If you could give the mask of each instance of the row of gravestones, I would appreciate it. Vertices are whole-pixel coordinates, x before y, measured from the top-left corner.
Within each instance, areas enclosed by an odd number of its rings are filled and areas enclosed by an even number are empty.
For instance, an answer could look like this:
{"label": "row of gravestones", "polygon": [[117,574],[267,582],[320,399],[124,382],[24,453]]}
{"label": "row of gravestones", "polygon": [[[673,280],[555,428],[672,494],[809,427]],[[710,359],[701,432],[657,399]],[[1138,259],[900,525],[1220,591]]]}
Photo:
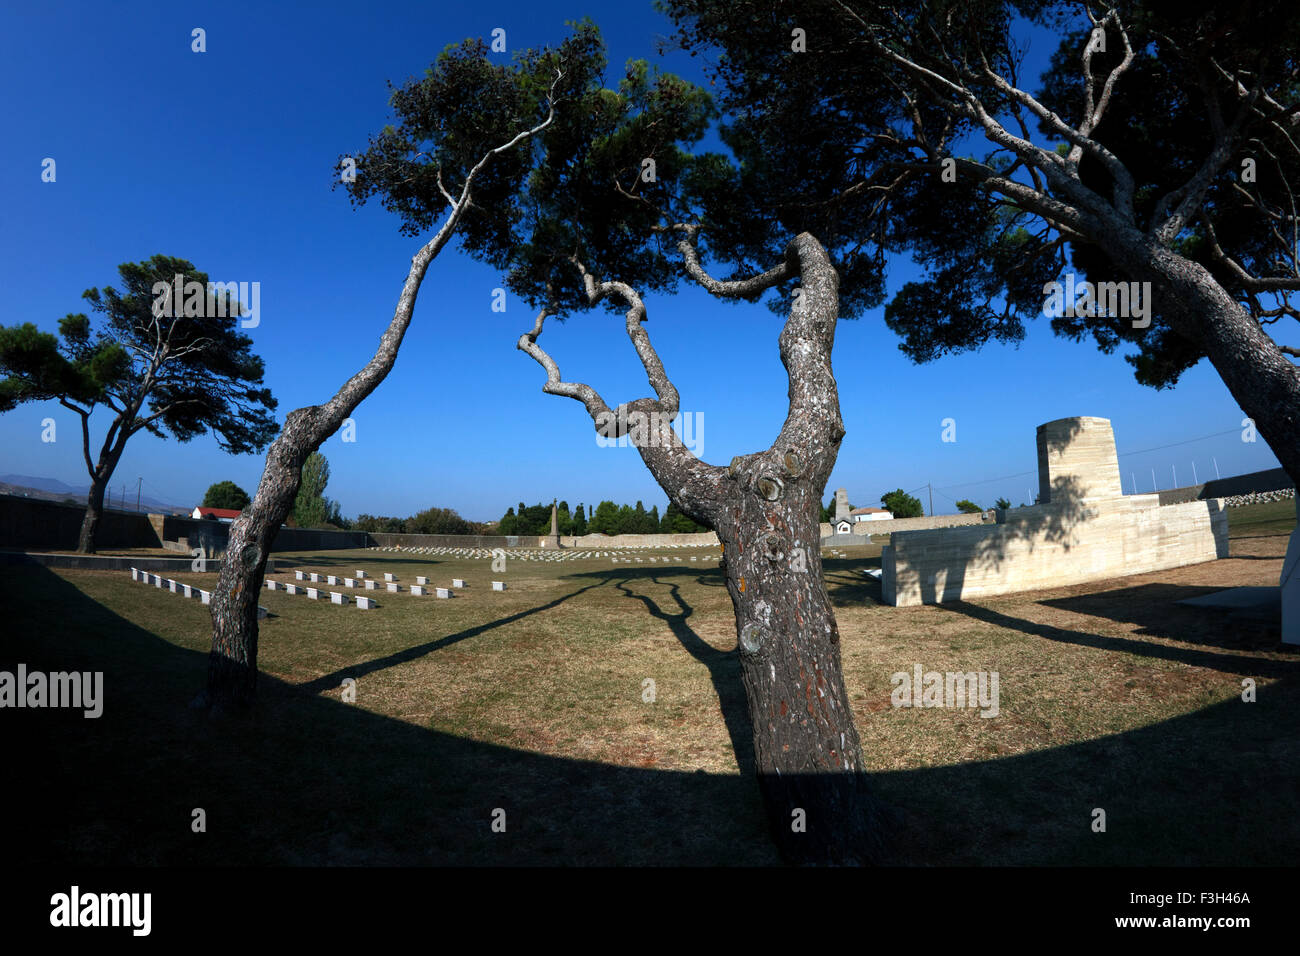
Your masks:
{"label": "row of gravestones", "polygon": [[[185,598],[199,597],[203,605],[211,605],[211,592],[188,584],[171,579],[166,579],[157,574],[132,567],[130,571],[133,581],[151,584],[160,589],[165,589],[172,593],[180,594]],[[258,606],[258,619],[265,618],[269,612],[264,607]]]}
{"label": "row of gravestones", "polygon": [[[265,584],[268,590],[284,590],[289,594],[305,593],[309,599],[316,600],[321,598],[323,589],[308,586],[321,583],[332,586],[341,586],[353,589],[361,587],[367,590],[377,590],[379,583],[363,570],[357,569],[354,577],[342,577],[327,574],[323,576],[317,572],[295,571],[296,580],[305,583],[301,585],[292,582],[284,583],[268,578]],[[433,591],[438,598],[448,599],[453,597],[452,589],[463,589],[468,587],[463,579],[455,578],[451,588],[434,587]],[[414,596],[426,596],[429,592],[429,578],[417,575],[415,585],[410,586],[410,593]],[[390,593],[401,593],[402,587],[393,573],[384,573],[385,590]],[[370,609],[378,606],[374,599],[364,595],[358,595],[355,599],[359,609]],[[349,596],[341,592],[329,591],[330,601],[334,604],[349,604]],[[492,581],[493,591],[503,591],[507,588],[504,582]]]}

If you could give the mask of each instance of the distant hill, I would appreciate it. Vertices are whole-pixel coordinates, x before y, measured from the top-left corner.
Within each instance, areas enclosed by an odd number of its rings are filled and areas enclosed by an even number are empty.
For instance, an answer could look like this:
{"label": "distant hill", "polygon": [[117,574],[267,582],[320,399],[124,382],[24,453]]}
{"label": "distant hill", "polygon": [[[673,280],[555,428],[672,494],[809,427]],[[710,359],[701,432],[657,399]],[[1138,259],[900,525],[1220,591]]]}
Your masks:
{"label": "distant hill", "polygon": [[[0,475],[0,493],[61,502],[70,498],[80,505],[84,505],[89,489],[89,482],[77,487],[54,478],[12,474]],[[165,513],[192,510],[192,505],[187,506],[159,500],[143,494],[140,499],[140,510]],[[120,488],[115,488],[111,494],[106,494],[105,506],[118,511],[122,501]],[[128,487],[124,506],[121,510],[134,511],[136,507],[136,497]]]}

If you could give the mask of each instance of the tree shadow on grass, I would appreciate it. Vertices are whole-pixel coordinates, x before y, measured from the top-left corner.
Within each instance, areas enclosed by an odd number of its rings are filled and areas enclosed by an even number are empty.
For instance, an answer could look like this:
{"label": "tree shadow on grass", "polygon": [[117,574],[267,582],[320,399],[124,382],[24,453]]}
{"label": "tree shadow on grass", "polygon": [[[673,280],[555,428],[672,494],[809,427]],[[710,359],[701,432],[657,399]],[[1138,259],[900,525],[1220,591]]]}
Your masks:
{"label": "tree shadow on grass", "polygon": [[[86,720],[78,710],[5,710],[11,797],[9,859],[19,865],[506,865],[573,864],[692,865],[777,863],[756,789],[746,777],[630,768],[524,752],[425,729],[262,676],[257,711],[246,720],[214,720],[185,706],[206,675],[206,608],[168,596],[182,647],[111,612],[48,568],[20,568],[0,579],[9,625],[0,648],[0,669],[103,671],[104,716]],[[1297,854],[1300,701],[1292,665],[1285,679],[1264,687],[1256,704],[1229,702],[1111,737],[976,763],[871,774],[872,783],[887,800],[909,811],[896,838],[902,864],[1108,863],[1152,865],[1287,863]],[[1092,809],[1107,809],[1108,833],[1091,832]],[[196,808],[206,814],[206,833],[191,830]],[[505,833],[490,828],[497,808],[505,811]]]}

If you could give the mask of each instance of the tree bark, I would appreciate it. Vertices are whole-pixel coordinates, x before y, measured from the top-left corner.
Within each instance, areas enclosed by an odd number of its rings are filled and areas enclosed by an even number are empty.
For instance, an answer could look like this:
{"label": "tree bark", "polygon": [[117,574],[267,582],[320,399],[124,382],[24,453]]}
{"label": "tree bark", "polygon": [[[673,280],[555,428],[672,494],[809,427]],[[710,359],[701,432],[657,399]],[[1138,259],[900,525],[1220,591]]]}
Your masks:
{"label": "tree bark", "polygon": [[95,554],[97,533],[103,510],[104,500],[108,479],[95,474],[92,478],[86,509],[79,535],[78,552],[85,554]]}
{"label": "tree bark", "polygon": [[1116,242],[1117,261],[1139,279],[1151,282],[1154,290],[1170,297],[1174,308],[1168,310],[1176,332],[1200,344],[1232,395],[1294,482],[1300,487],[1300,370],[1242,305],[1226,291],[1208,270],[1140,233],[1133,233]]}

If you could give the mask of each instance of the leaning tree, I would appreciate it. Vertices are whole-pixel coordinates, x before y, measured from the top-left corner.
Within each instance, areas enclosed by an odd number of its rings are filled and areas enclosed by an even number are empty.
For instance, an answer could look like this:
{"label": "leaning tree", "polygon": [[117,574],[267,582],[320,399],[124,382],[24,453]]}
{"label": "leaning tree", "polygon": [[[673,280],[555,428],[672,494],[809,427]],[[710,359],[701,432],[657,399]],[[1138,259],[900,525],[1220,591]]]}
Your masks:
{"label": "leaning tree", "polygon": [[[1043,312],[1051,284],[1070,269],[1094,283],[1150,283],[1149,315],[1095,307],[1052,315],[1056,332],[1078,339],[1091,337],[1105,353],[1126,345],[1139,382],[1163,388],[1206,357],[1292,477],[1300,482],[1300,372],[1291,360],[1300,276],[1300,227],[1293,184],[1300,175],[1300,7],[1288,0],[1264,0],[1231,6],[1200,0],[1079,3],[1044,0],[799,0],[661,0],[686,50],[709,57],[728,122],[722,136],[737,157],[737,174],[716,184],[730,194],[716,234],[735,258],[775,253],[781,231],[811,230],[826,244],[843,276],[845,310],[855,313],[884,299],[878,268],[888,255],[909,254],[925,275],[898,288],[884,314],[911,359],[925,361],[992,341],[1018,342],[1027,320]],[[1058,46],[1036,89],[1021,76],[1026,41]],[[782,228],[754,243],[745,231],[758,222]]]}
{"label": "leaning tree", "polygon": [[[503,270],[508,286],[539,309],[534,325],[517,342],[546,372],[545,392],[580,400],[603,438],[628,437],[676,511],[716,531],[724,547],[723,575],[734,607],[738,648],[753,729],[757,774],[774,835],[790,858],[806,861],[865,862],[879,857],[880,836],[841,667],[838,627],[822,576],[819,529],[820,500],[844,434],[830,358],[839,309],[838,275],[822,244],[811,233],[790,234],[775,264],[756,276],[716,278],[706,268],[712,227],[709,216],[715,181],[732,173],[726,156],[693,151],[716,115],[707,92],[675,76],[653,72],[644,61],[631,61],[616,88],[606,88],[598,70],[536,142],[548,160],[533,170],[516,193],[485,210],[493,228],[479,230],[466,250]],[[788,374],[789,412],[771,445],[718,466],[699,461],[670,426],[680,410],[679,394],[646,332],[646,293],[672,289],[686,277],[722,299],[752,300],[775,288],[787,303],[787,317],[776,342]],[[565,378],[539,341],[547,320],[597,306],[622,312],[629,340],[643,366],[654,395],[610,406],[592,386]],[[417,225],[439,201],[431,172],[396,171],[371,183],[404,203],[399,209],[407,225]]]}
{"label": "leaning tree", "polygon": [[[29,323],[0,330],[0,408],[2,412],[24,402],[55,399],[80,417],[83,458],[92,482],[77,550],[93,554],[106,490],[130,437],[142,431],[184,442],[210,431],[224,450],[234,455],[260,451],[276,432],[271,412],[277,406],[268,389],[262,388],[263,361],[251,351],[252,340],[238,330],[243,306],[186,260],[157,255],[146,261],[119,265],[123,290],[91,288],[82,295],[105,320],[95,329],[86,314],[70,314],[59,321],[61,340]],[[97,453],[92,455],[89,418],[101,404],[114,415]]]}
{"label": "leaning tree", "polygon": [[[394,91],[391,101],[401,123],[383,129],[360,155],[341,157],[337,175],[356,205],[367,201],[381,182],[391,186],[383,195],[385,205],[406,215],[406,232],[419,236],[440,221],[437,231],[413,256],[395,310],[372,358],[325,403],[290,411],[267,456],[266,465],[252,504],[233,522],[212,605],[213,636],[206,689],[197,696],[193,706],[226,712],[245,711],[255,700],[257,676],[257,603],[272,539],[295,505],[305,462],[391,371],[413,314],[417,296],[430,264],[458,232],[469,245],[494,226],[493,205],[519,188],[534,153],[516,148],[554,124],[556,104],[584,85],[593,47],[580,31],[556,49],[522,52],[512,66],[493,65],[481,40],[447,48],[423,78]],[[432,204],[422,204],[427,192],[437,197]]]}

